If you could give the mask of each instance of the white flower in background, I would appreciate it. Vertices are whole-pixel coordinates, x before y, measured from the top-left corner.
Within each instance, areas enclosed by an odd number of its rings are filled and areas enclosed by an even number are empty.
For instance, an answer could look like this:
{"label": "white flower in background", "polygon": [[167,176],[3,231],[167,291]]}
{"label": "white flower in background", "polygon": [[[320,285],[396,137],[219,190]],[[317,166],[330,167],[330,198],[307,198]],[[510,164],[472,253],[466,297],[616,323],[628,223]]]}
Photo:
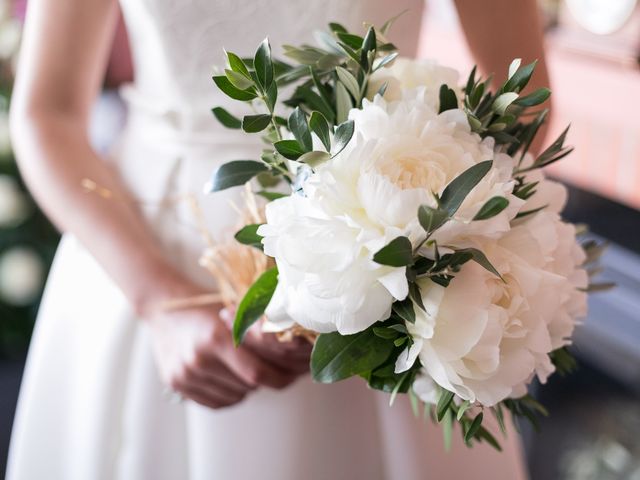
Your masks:
{"label": "white flower in background", "polygon": [[455,69],[439,65],[434,60],[416,60],[405,58],[396,58],[391,65],[375,72],[370,78],[368,87],[367,98],[372,99],[383,84],[388,84],[383,97],[390,102],[406,98],[412,98],[418,92],[422,93],[421,100],[428,104],[431,108],[437,110],[439,106],[439,90],[441,85],[445,84],[456,92],[458,99],[463,99],[461,90],[458,86],[459,74]]}
{"label": "white flower in background", "polygon": [[14,178],[8,175],[0,175],[0,227],[11,227],[16,225],[23,221],[28,213],[29,207],[25,194],[21,190],[18,184]]}
{"label": "white flower in background", "polygon": [[474,262],[466,263],[446,289],[426,279],[419,280],[427,313],[416,307],[417,318],[415,325],[407,325],[414,338],[414,346],[403,354],[396,366],[397,371],[406,370],[418,355],[427,374],[440,386],[455,393],[461,398],[491,406],[506,398],[523,396],[534,371],[543,383],[554,369],[548,355],[552,351],[567,344],[578,319],[586,315],[586,293],[580,290],[588,285],[587,273],[580,267],[586,257],[576,241],[574,227],[561,221],[557,213],[542,211],[521,222],[497,242],[485,242],[481,248],[505,279],[506,284]]}
{"label": "white flower in background", "polygon": [[[0,109],[0,157],[7,157],[12,151],[10,136],[9,121],[9,116],[7,111],[3,109]],[[0,97],[0,102],[5,99]],[[5,106],[1,105],[0,108]]]}
{"label": "white flower in background", "polygon": [[44,276],[44,267],[41,258],[31,249],[24,247],[13,247],[3,253],[0,257],[0,296],[4,301],[19,306],[28,305],[36,299],[40,292]]}

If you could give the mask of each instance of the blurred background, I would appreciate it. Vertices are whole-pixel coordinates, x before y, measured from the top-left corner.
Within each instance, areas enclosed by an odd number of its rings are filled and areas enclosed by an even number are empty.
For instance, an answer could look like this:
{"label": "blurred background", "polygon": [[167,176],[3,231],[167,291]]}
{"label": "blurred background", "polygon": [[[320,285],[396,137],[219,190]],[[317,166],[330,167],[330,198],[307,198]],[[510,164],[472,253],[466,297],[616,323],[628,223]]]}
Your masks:
{"label": "blurred background", "polygon": [[[569,142],[577,148],[573,154],[547,171],[570,187],[570,202],[565,213],[567,220],[590,225],[589,237],[607,241],[609,246],[603,257],[601,282],[616,282],[616,289],[591,295],[589,317],[577,331],[572,349],[580,364],[577,372],[565,378],[554,377],[544,388],[533,387],[535,395],[552,413],[540,422],[540,432],[523,430],[532,480],[640,480],[640,67],[640,0],[539,0],[539,5],[545,20],[546,42],[554,109],[549,138],[554,138],[571,122]],[[8,116],[14,68],[19,49],[25,1],[0,0],[0,472],[4,471],[12,420],[28,344],[44,283],[60,236],[34,204],[23,184],[13,159],[8,130]],[[466,71],[474,64],[462,35],[451,0],[428,0],[419,54]],[[104,91],[96,106],[90,135],[97,150],[107,150],[126,119],[126,112],[117,92],[117,86],[130,78],[130,62],[126,47],[126,33],[121,25],[114,41],[114,53],[105,77]]]}

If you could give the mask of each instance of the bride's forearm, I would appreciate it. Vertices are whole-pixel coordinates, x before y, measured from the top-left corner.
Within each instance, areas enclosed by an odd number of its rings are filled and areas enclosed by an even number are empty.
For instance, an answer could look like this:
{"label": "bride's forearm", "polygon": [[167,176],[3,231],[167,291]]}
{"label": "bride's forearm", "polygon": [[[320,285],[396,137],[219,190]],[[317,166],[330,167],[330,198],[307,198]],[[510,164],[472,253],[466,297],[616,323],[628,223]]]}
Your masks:
{"label": "bride's forearm", "polygon": [[[56,112],[37,111],[29,114],[17,107],[12,118],[14,143],[22,172],[33,194],[43,209],[61,230],[73,233],[95,257],[107,272],[118,284],[138,312],[143,314],[163,297],[181,296],[188,285],[181,285],[175,272],[166,260],[153,234],[147,226],[133,200],[112,168],[95,154],[89,144],[83,123],[73,115]],[[110,198],[88,192],[82,183],[88,178],[113,194]]]}

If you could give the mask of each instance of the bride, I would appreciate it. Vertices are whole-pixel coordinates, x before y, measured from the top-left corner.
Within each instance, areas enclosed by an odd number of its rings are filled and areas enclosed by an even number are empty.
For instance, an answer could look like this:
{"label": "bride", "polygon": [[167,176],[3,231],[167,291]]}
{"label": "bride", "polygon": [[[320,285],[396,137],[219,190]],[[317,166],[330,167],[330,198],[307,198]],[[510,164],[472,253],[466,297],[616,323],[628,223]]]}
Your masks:
{"label": "bride", "polygon": [[[312,42],[309,33],[335,20],[355,29],[364,20],[379,24],[405,8],[411,9],[395,25],[392,37],[406,56],[416,54],[423,0],[310,0],[303,2],[279,0],[122,0],[135,66],[135,82],[122,92],[130,107],[126,128],[108,158],[99,158],[88,142],[87,123],[93,101],[99,91],[117,17],[116,0],[30,0],[12,114],[13,139],[24,176],[42,207],[65,233],[53,266],[31,346],[14,427],[7,476],[8,480],[165,479],[431,479],[458,478],[525,479],[526,475],[518,437],[512,431],[501,454],[481,445],[469,451],[456,437],[452,453],[444,453],[439,430],[413,417],[407,402],[388,407],[388,396],[367,389],[361,381],[315,386],[306,374],[309,347],[300,341],[282,345],[269,335],[256,332],[242,348],[233,348],[224,312],[212,305],[167,311],[166,302],[211,292],[215,287],[196,263],[203,246],[190,203],[195,199],[210,215],[205,220],[215,242],[228,237],[237,220],[228,204],[239,192],[202,196],[202,186],[216,166],[232,159],[256,157],[261,146],[217,125],[208,109],[219,104],[233,110],[210,82],[210,68],[221,61],[223,49],[251,53],[267,32],[273,35],[272,44]],[[502,71],[513,57],[541,57],[541,34],[534,0],[520,2],[457,0],[460,17],[477,60],[484,72]],[[163,392],[170,389],[186,401],[172,401]],[[87,193],[87,179],[101,189]]]}

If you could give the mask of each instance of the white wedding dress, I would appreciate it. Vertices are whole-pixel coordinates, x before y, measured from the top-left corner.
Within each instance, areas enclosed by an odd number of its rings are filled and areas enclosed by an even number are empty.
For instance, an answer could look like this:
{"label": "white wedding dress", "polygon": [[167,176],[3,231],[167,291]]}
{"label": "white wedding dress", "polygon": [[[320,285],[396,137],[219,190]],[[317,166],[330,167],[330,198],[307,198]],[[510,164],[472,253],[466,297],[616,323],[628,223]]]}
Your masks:
{"label": "white wedding dress", "polygon": [[[414,417],[405,398],[388,407],[388,396],[368,389],[360,379],[329,385],[315,385],[307,376],[285,391],[260,390],[235,407],[214,411],[193,403],[171,404],[163,396],[144,325],[136,318],[119,290],[73,236],[64,236],[51,272],[29,354],[14,427],[7,478],[11,480],[86,480],[109,479],[144,480],[272,480],[479,479],[516,480],[526,478],[519,442],[514,433],[505,441],[502,455],[485,446],[467,450],[457,437],[452,453],[443,452],[441,433],[437,428]],[[236,222],[234,210],[227,205],[238,191],[202,196],[203,186],[216,166],[232,159],[256,158],[261,148],[257,140],[219,126],[210,113],[210,108],[220,104],[240,114],[242,107],[226,100],[210,81],[212,67],[223,64],[223,47],[241,54],[251,54],[267,33],[275,46],[313,41],[312,32],[335,20],[358,30],[363,20],[379,23],[408,7],[412,10],[400,20],[391,35],[410,55],[416,48],[422,13],[422,0],[306,0],[122,0],[122,5],[133,50],[136,80],[124,93],[129,105],[128,123],[117,146],[107,158],[121,173],[132,193],[140,200],[148,220],[165,246],[168,256],[201,282],[211,282],[196,264],[203,245],[188,204],[176,198],[188,193],[196,194],[207,214],[208,227],[217,239],[230,234]]]}

